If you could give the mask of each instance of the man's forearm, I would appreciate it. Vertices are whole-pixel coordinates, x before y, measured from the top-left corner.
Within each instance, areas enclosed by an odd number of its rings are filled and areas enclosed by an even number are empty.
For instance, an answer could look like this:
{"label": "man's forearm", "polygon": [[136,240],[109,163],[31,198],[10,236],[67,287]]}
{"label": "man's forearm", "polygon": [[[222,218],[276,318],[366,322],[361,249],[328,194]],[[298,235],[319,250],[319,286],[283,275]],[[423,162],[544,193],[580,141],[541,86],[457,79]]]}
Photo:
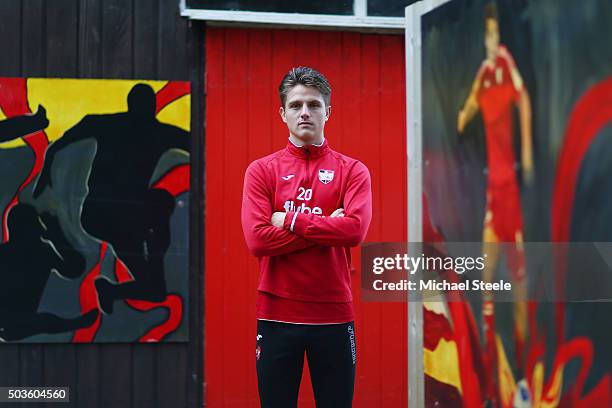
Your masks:
{"label": "man's forearm", "polygon": [[252,253],[258,257],[283,255],[298,251],[315,245],[314,243],[287,231],[270,225],[256,227],[249,233],[245,233],[247,245]]}
{"label": "man's forearm", "polygon": [[288,231],[316,244],[326,246],[334,246],[351,247],[359,245],[365,237],[369,223],[362,214],[358,215],[333,217],[325,217],[297,212],[288,212],[283,223],[283,228]]}

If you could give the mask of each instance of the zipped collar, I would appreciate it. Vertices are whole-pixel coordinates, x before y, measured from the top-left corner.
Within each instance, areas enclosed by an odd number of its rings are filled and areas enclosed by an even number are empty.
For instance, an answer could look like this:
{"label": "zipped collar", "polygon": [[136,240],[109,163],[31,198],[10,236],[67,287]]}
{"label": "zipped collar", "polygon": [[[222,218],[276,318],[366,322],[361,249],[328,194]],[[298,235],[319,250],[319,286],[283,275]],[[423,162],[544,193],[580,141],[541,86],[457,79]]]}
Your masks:
{"label": "zipped collar", "polygon": [[328,145],[327,139],[323,139],[325,140],[319,145],[313,145],[297,146],[289,139],[286,148],[287,152],[296,157],[304,159],[310,159],[317,158],[323,156],[328,153],[330,149]]}

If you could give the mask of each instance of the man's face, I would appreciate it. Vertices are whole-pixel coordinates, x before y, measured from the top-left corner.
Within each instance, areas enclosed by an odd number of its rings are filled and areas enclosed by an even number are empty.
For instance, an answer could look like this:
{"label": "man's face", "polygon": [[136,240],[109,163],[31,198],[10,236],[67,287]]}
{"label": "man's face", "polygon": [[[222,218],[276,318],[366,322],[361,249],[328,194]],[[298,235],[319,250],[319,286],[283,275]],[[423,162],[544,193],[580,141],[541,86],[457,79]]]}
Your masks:
{"label": "man's face", "polygon": [[286,99],[285,106],[280,108],[279,112],[284,122],[286,123],[291,135],[305,144],[319,143],[322,139],[323,135],[324,126],[330,115],[331,107],[326,107],[323,96],[316,88],[301,85],[297,85],[288,92]]}
{"label": "man's face", "polygon": [[493,60],[497,54],[500,40],[499,29],[498,22],[494,19],[488,18],[485,23],[485,37],[484,42],[487,54],[487,58]]}

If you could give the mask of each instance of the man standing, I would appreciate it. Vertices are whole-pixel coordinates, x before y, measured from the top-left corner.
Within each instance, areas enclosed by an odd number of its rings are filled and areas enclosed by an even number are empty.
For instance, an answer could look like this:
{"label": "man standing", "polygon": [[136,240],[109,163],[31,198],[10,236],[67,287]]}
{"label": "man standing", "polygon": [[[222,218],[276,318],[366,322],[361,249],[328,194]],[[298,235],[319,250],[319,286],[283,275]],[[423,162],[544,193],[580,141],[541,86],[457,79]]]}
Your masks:
{"label": "man standing", "polygon": [[369,171],[363,163],[332,150],[324,136],[324,127],[331,114],[330,100],[331,89],[327,80],[322,74],[308,67],[299,67],[291,70],[282,80],[279,89],[281,103],[280,114],[289,131],[289,139],[286,148],[251,163],[246,171],[241,218],[246,242],[252,253],[259,258],[260,270],[256,315],[258,320],[256,353],[259,393],[262,407],[296,407],[305,353],[308,360],[317,407],[343,408],[352,406],[356,358],[355,336],[350,274],[350,247],[359,245],[365,238],[371,218],[371,189]]}
{"label": "man standing", "polygon": [[[499,21],[496,5],[491,3],[485,8],[485,46],[487,55],[479,70],[463,109],[459,112],[457,126],[460,134],[480,108],[485,126],[488,170],[487,201],[483,229],[483,252],[487,253],[483,281],[491,282],[498,262],[500,242],[511,243],[507,248],[507,258],[514,282],[513,286],[515,314],[514,328],[518,369],[522,370],[524,341],[526,336],[527,316],[526,298],[527,294],[527,284],[525,276],[525,260],[523,248],[523,228],[520,192],[515,173],[515,156],[513,144],[513,106],[518,106],[521,136],[521,163],[523,177],[527,183],[532,181],[533,171],[531,117],[531,105],[529,95],[523,83],[522,78],[512,56],[505,46],[500,44]],[[493,298],[491,293],[486,293],[483,305],[484,334],[487,350],[487,363],[489,371],[492,375],[495,363],[495,335]],[[489,384],[489,394],[494,392]]]}

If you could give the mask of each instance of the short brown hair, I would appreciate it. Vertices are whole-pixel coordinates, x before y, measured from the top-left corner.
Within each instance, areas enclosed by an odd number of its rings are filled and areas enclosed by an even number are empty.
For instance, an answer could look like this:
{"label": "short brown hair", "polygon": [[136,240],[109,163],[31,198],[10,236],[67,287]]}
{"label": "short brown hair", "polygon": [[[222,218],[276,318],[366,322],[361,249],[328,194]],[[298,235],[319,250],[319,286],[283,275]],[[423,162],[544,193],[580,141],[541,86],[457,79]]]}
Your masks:
{"label": "short brown hair", "polygon": [[492,19],[499,23],[499,19],[498,10],[496,5],[494,2],[490,2],[486,5],[484,13],[484,20],[485,24],[488,19]]}
{"label": "short brown hair", "polygon": [[331,88],[327,79],[323,74],[312,68],[303,66],[298,66],[300,67],[293,68],[284,76],[279,86],[279,94],[282,106],[285,106],[287,94],[293,88],[298,85],[316,88],[322,95],[326,106],[329,106],[331,95]]}

